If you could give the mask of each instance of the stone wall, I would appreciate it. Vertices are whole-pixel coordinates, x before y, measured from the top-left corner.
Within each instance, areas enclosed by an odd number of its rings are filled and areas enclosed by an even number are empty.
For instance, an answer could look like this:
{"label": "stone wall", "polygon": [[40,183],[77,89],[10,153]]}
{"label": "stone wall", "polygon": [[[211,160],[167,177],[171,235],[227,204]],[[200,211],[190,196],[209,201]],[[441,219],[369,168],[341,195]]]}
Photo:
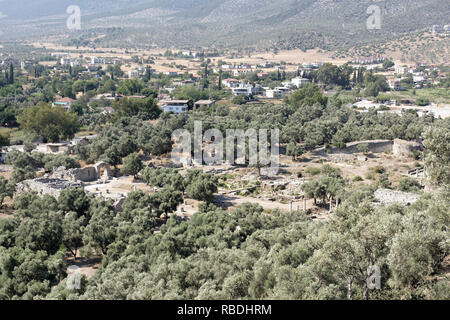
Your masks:
{"label": "stone wall", "polygon": [[53,171],[49,176],[51,178],[66,180],[73,182],[79,181],[86,182],[97,181],[97,173],[95,167],[86,167],[81,169],[79,168],[71,169],[67,169],[64,167],[57,167]]}
{"label": "stone wall", "polygon": [[348,143],[346,147],[342,150],[336,149],[337,153],[348,153],[352,154],[355,153],[359,153],[358,146],[360,145],[367,144],[371,153],[381,153],[389,151],[392,151],[393,146],[393,142],[390,140],[371,140],[369,141],[363,141]]}
{"label": "stone wall", "polygon": [[57,179],[61,179],[70,181],[74,182],[78,181],[85,182],[92,182],[101,179],[108,179],[112,177],[112,172],[108,163],[100,162],[93,166],[82,168],[67,169],[64,167],[55,168],[49,177]]}
{"label": "stone wall", "polygon": [[363,144],[367,144],[370,152],[373,153],[381,153],[391,151],[393,150],[393,141],[389,140],[369,140],[367,141],[361,141],[348,143],[345,148],[341,149],[335,147],[331,147],[328,154],[326,153],[324,148],[318,151],[320,155],[326,156],[335,154],[336,155],[346,155],[360,153],[358,146]]}
{"label": "stone wall", "polygon": [[397,156],[403,156],[410,157],[414,154],[412,154],[412,150],[419,150],[419,151],[423,149],[423,145],[420,143],[413,141],[408,141],[400,139],[396,139],[394,140],[393,149],[393,154]]}
{"label": "stone wall", "polygon": [[17,184],[15,196],[27,192],[37,192],[41,196],[48,194],[58,198],[62,190],[72,187],[83,188],[83,187],[80,183],[68,181],[67,180],[52,178],[44,177],[42,178],[22,181],[22,182]]}

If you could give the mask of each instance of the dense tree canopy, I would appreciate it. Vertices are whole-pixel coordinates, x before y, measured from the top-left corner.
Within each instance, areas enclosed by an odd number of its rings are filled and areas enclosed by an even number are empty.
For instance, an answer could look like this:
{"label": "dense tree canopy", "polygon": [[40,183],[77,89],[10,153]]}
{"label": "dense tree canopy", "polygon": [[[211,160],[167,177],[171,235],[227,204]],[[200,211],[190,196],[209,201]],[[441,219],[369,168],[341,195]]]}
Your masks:
{"label": "dense tree canopy", "polygon": [[59,107],[51,107],[50,105],[42,104],[38,104],[38,105],[24,110],[22,114],[19,118],[19,122],[23,129],[30,131],[37,135],[43,136],[47,141],[56,142],[62,139],[72,138],[78,129],[78,125],[77,116],[74,114],[66,112],[65,110]]}

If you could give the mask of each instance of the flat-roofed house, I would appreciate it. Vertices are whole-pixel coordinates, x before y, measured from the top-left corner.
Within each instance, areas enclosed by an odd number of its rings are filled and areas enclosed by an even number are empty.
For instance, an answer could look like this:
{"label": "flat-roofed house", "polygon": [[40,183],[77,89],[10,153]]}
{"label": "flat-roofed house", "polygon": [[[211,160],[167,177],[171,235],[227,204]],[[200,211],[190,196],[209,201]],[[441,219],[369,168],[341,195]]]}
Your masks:
{"label": "flat-roofed house", "polygon": [[53,107],[54,107],[58,106],[63,108],[67,110],[69,110],[72,104],[73,104],[77,101],[70,98],[66,97],[58,100],[53,103]]}
{"label": "flat-roofed house", "polygon": [[224,79],[222,82],[222,84],[226,87],[231,88],[235,88],[239,86],[240,82],[239,80],[231,78],[227,79]]}
{"label": "flat-roofed house", "polygon": [[305,85],[310,82],[310,80],[306,78],[298,77],[291,79],[291,83],[298,88],[299,88]]}
{"label": "flat-roofed house", "polygon": [[282,94],[279,90],[275,89],[268,89],[264,92],[266,92],[266,97],[272,99],[278,99],[282,97]]}
{"label": "flat-roofed house", "polygon": [[200,100],[196,102],[195,103],[194,105],[195,109],[201,108],[200,107],[204,106],[209,108],[214,106],[215,105],[215,101],[213,100]]}
{"label": "flat-roofed house", "polygon": [[189,109],[189,100],[168,100],[166,101],[162,101],[161,100],[160,105],[164,112],[173,112],[177,114],[182,113],[187,113]]}

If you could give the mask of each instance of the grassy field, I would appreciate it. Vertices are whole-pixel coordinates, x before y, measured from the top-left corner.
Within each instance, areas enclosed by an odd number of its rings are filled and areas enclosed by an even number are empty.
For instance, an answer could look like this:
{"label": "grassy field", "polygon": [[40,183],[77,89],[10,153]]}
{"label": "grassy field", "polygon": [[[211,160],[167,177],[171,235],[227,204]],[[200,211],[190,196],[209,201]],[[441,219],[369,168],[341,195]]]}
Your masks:
{"label": "grassy field", "polygon": [[394,91],[383,93],[383,95],[387,95],[391,96],[395,99],[402,99],[411,98],[416,99],[420,97],[427,98],[430,102],[441,103],[446,103],[446,104],[450,103],[450,90],[442,88],[434,89],[424,88],[426,89],[419,89],[404,91]]}
{"label": "grassy field", "polygon": [[[389,97],[396,100],[405,99],[416,99],[420,97],[426,98],[431,102],[439,104],[450,104],[450,90],[443,88],[425,88],[423,89],[413,89],[405,91],[392,91],[380,93],[380,95]],[[356,96],[353,91],[346,91],[344,90],[339,92],[339,98],[345,103],[354,103]],[[360,96],[363,97],[365,92],[362,89]],[[333,96],[333,93],[328,95],[329,97]]]}

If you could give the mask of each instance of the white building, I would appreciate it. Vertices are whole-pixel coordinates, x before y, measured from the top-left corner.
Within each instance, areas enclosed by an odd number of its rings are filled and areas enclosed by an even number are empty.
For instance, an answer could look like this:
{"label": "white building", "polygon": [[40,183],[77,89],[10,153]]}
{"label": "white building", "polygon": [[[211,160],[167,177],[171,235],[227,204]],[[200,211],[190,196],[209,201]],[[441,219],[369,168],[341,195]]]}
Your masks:
{"label": "white building", "polygon": [[275,89],[267,89],[265,92],[266,97],[272,99],[280,99],[282,97],[282,93],[279,90]]}
{"label": "white building", "polygon": [[105,60],[104,58],[92,57],[91,59],[91,63],[94,64],[105,64]]}
{"label": "white building", "polygon": [[81,62],[77,59],[72,59],[70,63],[71,68],[72,67],[79,66],[81,65]]}
{"label": "white building", "polygon": [[388,82],[390,88],[396,91],[401,91],[403,89],[402,86],[401,81],[397,79],[389,79]]}
{"label": "white building", "polygon": [[213,100],[198,100],[200,101],[195,102],[194,107],[196,109],[203,107],[207,107],[208,108],[214,107],[215,103],[215,101]]}
{"label": "white building", "polygon": [[241,86],[232,88],[232,92],[234,96],[249,96],[253,94],[253,87],[250,85],[243,85]]}
{"label": "white building", "polygon": [[62,66],[66,65],[70,65],[71,61],[71,59],[69,58],[62,58],[60,59],[60,63]]}
{"label": "white building", "polygon": [[130,70],[128,73],[128,78],[132,79],[136,79],[139,78],[139,71],[137,70]]}
{"label": "white building", "polygon": [[54,107],[58,106],[63,108],[67,110],[70,110],[70,108],[75,102],[76,104],[76,100],[71,99],[71,98],[66,97],[55,101],[52,105]]}
{"label": "white building", "polygon": [[239,87],[240,83],[240,81],[236,79],[228,78],[230,79],[226,79],[222,80],[222,84],[226,87],[230,88],[234,88]]}
{"label": "white building", "polygon": [[440,25],[433,25],[431,30],[433,35],[436,35],[444,32],[444,28]]}
{"label": "white building", "polygon": [[306,78],[298,77],[291,79],[291,83],[298,88],[299,88],[310,82],[310,80]]}
{"label": "white building", "polygon": [[247,96],[263,94],[264,91],[262,87],[258,85],[254,86],[253,86],[249,84],[241,84],[237,87],[231,88],[232,92],[234,96]]}
{"label": "white building", "polygon": [[173,112],[177,114],[182,113],[187,113],[189,109],[188,100],[171,100],[167,101],[162,101],[161,104],[161,108],[162,108],[164,112]]}
{"label": "white building", "polygon": [[168,71],[164,73],[166,74],[164,75],[173,76],[178,76],[178,72],[176,71]]}
{"label": "white building", "polygon": [[289,88],[285,87],[276,87],[275,90],[277,90],[283,95],[284,95],[290,92],[291,90]]}
{"label": "white building", "polygon": [[395,73],[402,75],[407,74],[409,72],[409,68],[406,66],[395,66]]}

